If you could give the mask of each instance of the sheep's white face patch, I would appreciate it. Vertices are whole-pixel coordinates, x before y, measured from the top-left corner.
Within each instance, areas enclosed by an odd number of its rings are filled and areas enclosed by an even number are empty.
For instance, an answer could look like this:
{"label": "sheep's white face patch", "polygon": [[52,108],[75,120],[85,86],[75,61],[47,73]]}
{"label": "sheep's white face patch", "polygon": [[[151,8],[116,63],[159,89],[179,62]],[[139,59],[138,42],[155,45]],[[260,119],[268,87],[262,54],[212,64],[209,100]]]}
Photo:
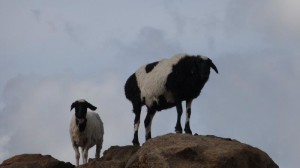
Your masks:
{"label": "sheep's white face patch", "polygon": [[166,92],[165,85],[166,84],[168,75],[172,72],[172,69],[173,65],[177,64],[185,55],[186,54],[180,54],[174,56],[169,59],[165,59],[160,61],[148,74],[145,69],[146,65],[142,66],[141,68],[137,70],[135,74],[137,79],[138,87],[140,88],[141,92],[141,99],[142,101],[144,97],[145,99],[145,104],[150,107],[152,106],[154,102],[158,103],[159,97],[159,96],[163,95],[169,103],[174,103],[174,101],[171,94]]}

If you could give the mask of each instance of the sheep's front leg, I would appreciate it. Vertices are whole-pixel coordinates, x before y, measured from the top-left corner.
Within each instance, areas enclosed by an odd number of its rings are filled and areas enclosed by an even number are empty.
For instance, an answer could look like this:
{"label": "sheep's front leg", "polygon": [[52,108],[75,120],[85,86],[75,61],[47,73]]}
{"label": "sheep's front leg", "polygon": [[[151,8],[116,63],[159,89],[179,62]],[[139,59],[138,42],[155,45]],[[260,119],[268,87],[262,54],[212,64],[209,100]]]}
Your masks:
{"label": "sheep's front leg", "polygon": [[185,130],[184,128],[185,133],[192,134],[192,132],[190,128],[190,120],[191,112],[192,98],[191,100],[187,100],[186,103],[186,115]]}
{"label": "sheep's front leg", "polygon": [[82,150],[83,160],[83,164],[86,164],[87,163],[88,155],[88,148],[86,147]]}
{"label": "sheep's front leg", "polygon": [[155,110],[152,110],[148,108],[147,114],[145,119],[144,122],[146,134],[145,135],[146,140],[151,139],[151,130],[152,120],[156,112]]}
{"label": "sheep's front leg", "polygon": [[182,133],[181,118],[183,110],[182,109],[182,105],[180,101],[176,106],[177,112],[177,122],[175,128],[175,132],[178,133]]}
{"label": "sheep's front leg", "polygon": [[79,166],[80,153],[79,152],[78,146],[74,143],[73,142],[73,147],[75,152],[76,166]]}
{"label": "sheep's front leg", "polygon": [[141,106],[135,106],[133,110],[134,114],[135,112],[134,127],[134,137],[132,141],[133,145],[136,146],[140,146],[139,140],[138,137],[138,131],[140,122]]}

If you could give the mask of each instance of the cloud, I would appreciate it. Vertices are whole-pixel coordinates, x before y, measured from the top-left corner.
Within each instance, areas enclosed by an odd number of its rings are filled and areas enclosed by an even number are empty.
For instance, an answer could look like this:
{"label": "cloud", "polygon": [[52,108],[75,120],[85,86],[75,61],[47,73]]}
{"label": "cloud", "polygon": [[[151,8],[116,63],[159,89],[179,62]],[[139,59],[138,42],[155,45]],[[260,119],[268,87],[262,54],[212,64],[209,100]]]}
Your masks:
{"label": "cloud", "polygon": [[[300,24],[296,22],[297,18],[300,18],[300,14],[299,10],[294,9],[300,3],[294,0],[280,1],[258,1],[244,2],[236,0],[232,0],[227,6],[225,13],[224,22],[223,24],[226,35],[225,37],[234,39],[239,42],[242,40],[248,40],[248,43],[243,44],[251,44],[255,46],[252,46],[258,48],[265,47],[272,47],[272,44],[284,46],[290,44],[292,47],[295,40],[299,42],[299,30]],[[250,48],[251,46],[244,46]]]}
{"label": "cloud", "polygon": [[40,23],[40,21],[42,13],[41,11],[36,9],[32,9],[31,11],[36,19],[37,22]]}
{"label": "cloud", "polygon": [[8,149],[7,148],[9,145],[10,140],[11,136],[12,135],[1,133],[5,130],[1,129],[0,132],[1,136],[0,141],[0,160],[2,160],[7,157],[10,156],[10,153]]}
{"label": "cloud", "polygon": [[[163,59],[164,58],[169,57],[179,52],[183,52],[180,43],[177,41],[173,41],[167,34],[164,30],[159,29],[152,27],[142,27],[136,37],[136,38],[129,43],[124,43],[121,41],[116,39],[109,41],[108,45],[112,47],[112,49],[116,51],[115,53],[116,65],[117,65],[116,69],[120,69],[123,73],[128,71],[128,75],[134,72],[139,67],[145,64]],[[129,66],[124,66],[124,63],[128,62],[130,60]]]}

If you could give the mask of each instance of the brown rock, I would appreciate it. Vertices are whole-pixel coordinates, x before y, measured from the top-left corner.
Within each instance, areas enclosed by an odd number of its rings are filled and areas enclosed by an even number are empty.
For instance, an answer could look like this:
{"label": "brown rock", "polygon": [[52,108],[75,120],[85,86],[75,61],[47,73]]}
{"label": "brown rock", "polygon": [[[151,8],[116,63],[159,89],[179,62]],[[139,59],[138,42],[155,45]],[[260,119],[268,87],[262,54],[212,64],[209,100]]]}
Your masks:
{"label": "brown rock", "polygon": [[104,151],[103,156],[102,158],[95,160],[90,159],[88,164],[86,165],[81,166],[80,168],[96,168],[94,167],[101,168],[124,168],[128,161],[140,148],[139,146],[125,146],[121,147],[117,146],[113,146],[108,149],[109,150]]}
{"label": "brown rock", "polygon": [[262,151],[258,149],[234,140],[215,137],[216,136],[196,136],[185,134],[167,134],[167,135],[158,137],[147,141],[137,153],[137,158],[126,166],[129,167],[171,167],[178,168],[182,167],[199,168],[242,168],[279,168],[268,155]]}
{"label": "brown rock", "polygon": [[56,159],[55,159],[49,155],[33,154],[24,154],[22,155],[18,155],[4,161],[0,166],[0,168],[71,168],[76,167],[70,163],[68,163],[62,162]]}
{"label": "brown rock", "polygon": [[104,152],[104,155],[101,159],[92,161],[81,168],[103,167],[108,168],[121,168],[125,167],[132,168],[180,168],[184,167],[193,168],[279,168],[268,155],[262,151],[258,149],[234,140],[216,137],[214,136],[195,136],[187,134],[166,134],[168,135],[161,136],[151,139],[144,144],[141,148],[132,146],[119,147],[115,146]]}
{"label": "brown rock", "polygon": [[[90,159],[88,164],[80,166],[80,168],[152,168],[279,168],[274,161],[264,152],[258,149],[231,139],[227,139],[213,136],[206,136],[183,134],[167,134],[167,135],[156,137],[144,143],[142,147],[130,146],[125,146],[121,147],[117,146],[113,146],[106,150],[102,158],[94,160]],[[0,168],[38,168],[42,167],[49,168],[70,168],[74,166],[69,163],[60,162],[48,155],[44,156],[40,155],[19,155],[5,161],[0,166]]]}

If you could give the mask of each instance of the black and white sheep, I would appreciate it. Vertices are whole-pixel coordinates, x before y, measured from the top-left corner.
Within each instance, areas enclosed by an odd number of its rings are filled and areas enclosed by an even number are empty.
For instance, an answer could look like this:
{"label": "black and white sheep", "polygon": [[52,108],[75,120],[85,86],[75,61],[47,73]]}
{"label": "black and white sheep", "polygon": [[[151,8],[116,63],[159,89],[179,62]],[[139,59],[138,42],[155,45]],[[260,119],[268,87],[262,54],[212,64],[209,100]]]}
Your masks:
{"label": "black and white sheep", "polygon": [[181,121],[182,109],[181,101],[186,101],[186,119],[184,131],[187,133],[191,134],[190,124],[191,106],[193,99],[197,98],[208,79],[211,67],[217,74],[218,72],[217,68],[210,59],[204,56],[191,56],[184,54],[178,54],[168,59],[164,59],[160,61],[151,63],[143,66],[128,78],[125,85],[125,94],[127,99],[130,100],[133,106],[133,111],[135,115],[134,124],[134,137],[132,143],[135,145],[139,145],[138,135],[138,131],[140,120],[141,109],[144,104],[147,108],[147,114],[144,123],[146,131],[145,135],[147,140],[151,138],[151,123],[156,111],[159,111],[176,106],[177,112],[177,122],[174,130],[178,133],[182,133]]}
{"label": "black and white sheep", "polygon": [[88,150],[95,145],[96,145],[96,149],[95,158],[99,158],[102,147],[103,142],[103,138],[104,132],[103,123],[100,117],[97,113],[91,111],[87,111],[88,108],[94,111],[98,108],[94,106],[85,100],[81,99],[74,102],[71,106],[71,111],[74,107],[75,109],[75,115],[72,117],[70,125],[70,135],[73,147],[75,151],[76,165],[77,167],[79,164],[79,160],[80,156],[79,149],[77,148],[81,147],[82,156],[83,160],[83,164],[87,163],[88,155]]}

